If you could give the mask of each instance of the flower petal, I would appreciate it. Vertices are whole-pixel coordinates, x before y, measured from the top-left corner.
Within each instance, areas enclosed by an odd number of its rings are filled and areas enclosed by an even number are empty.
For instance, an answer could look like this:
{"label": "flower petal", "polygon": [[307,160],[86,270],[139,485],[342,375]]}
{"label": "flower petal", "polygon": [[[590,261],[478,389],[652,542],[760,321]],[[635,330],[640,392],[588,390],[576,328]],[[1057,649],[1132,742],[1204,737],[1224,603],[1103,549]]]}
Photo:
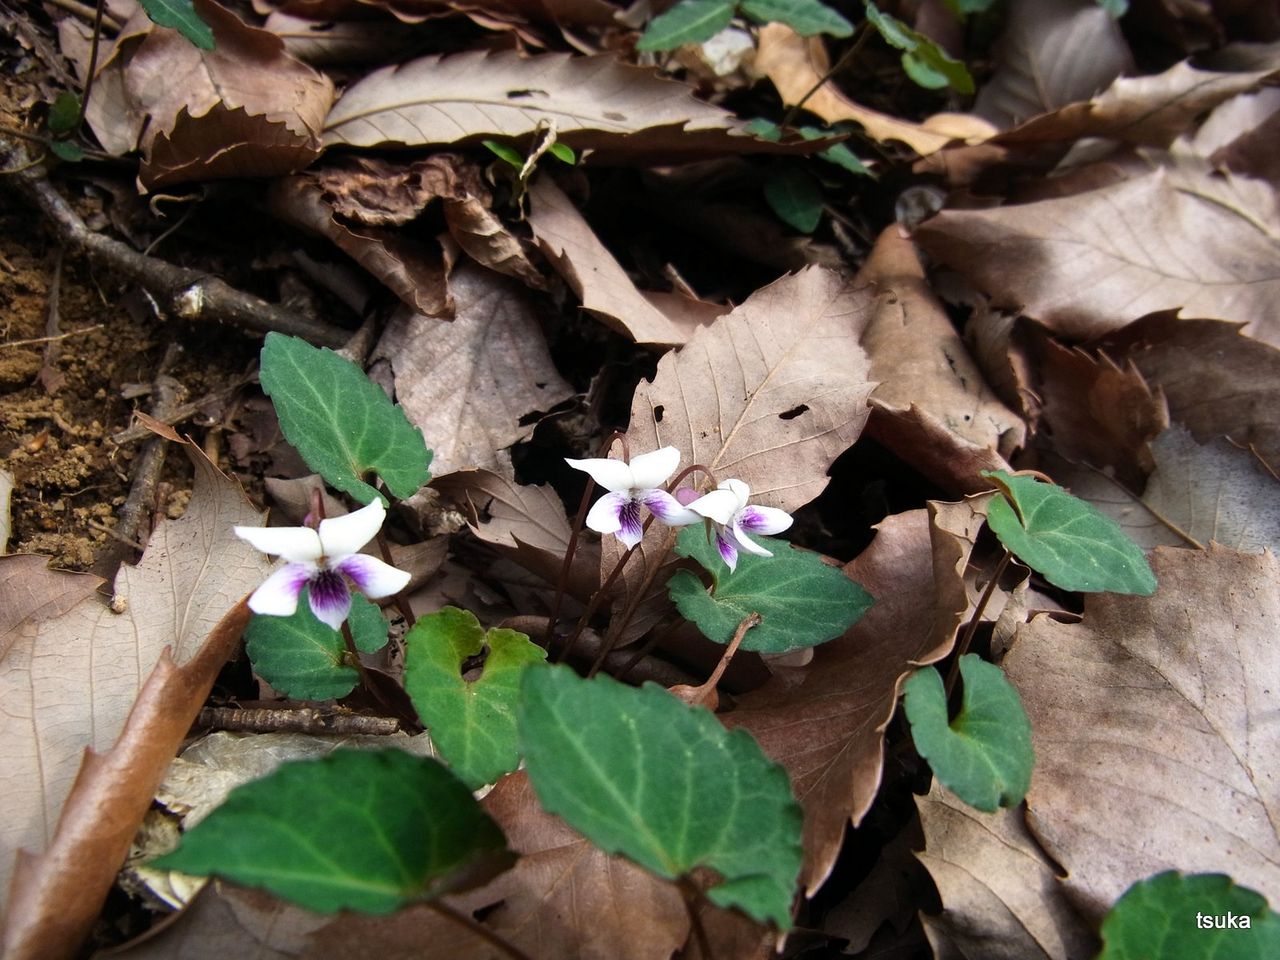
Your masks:
{"label": "flower petal", "polygon": [[381,500],[376,498],[363,508],[339,517],[322,520],[319,525],[319,539],[326,557],[339,558],[356,553],[378,533],[385,519],[386,510]]}
{"label": "flower petal", "polygon": [[721,482],[716,489],[730,491],[735,497],[737,501],[737,509],[740,510],[747,506],[750,494],[750,488],[748,484],[738,479],[731,478]]}
{"label": "flower petal", "polygon": [[290,616],[295,613],[300,592],[316,571],[314,567],[303,563],[289,563],[273,572],[270,577],[259,586],[250,597],[248,603],[250,610],[257,614],[275,616]]}
{"label": "flower petal", "polygon": [[629,549],[639,543],[643,536],[643,526],[641,518],[639,501],[628,500],[623,506],[619,514],[620,527],[615,536]]}
{"label": "flower petal", "polygon": [[735,571],[737,562],[738,552],[736,548],[732,542],[723,536],[722,531],[717,530],[715,534],[716,545],[722,558],[729,568],[731,572]]}
{"label": "flower petal", "polygon": [[749,505],[738,516],[738,524],[743,530],[753,533],[765,535],[771,535],[782,532],[789,528],[793,522],[791,515],[780,509],[755,505]]}
{"label": "flower petal", "polygon": [[624,506],[632,501],[630,496],[624,493],[611,492],[597,500],[588,513],[585,522],[588,528],[602,534],[616,533],[621,527],[620,515]]}
{"label": "flower petal", "polygon": [[309,601],[312,612],[320,620],[335,630],[339,630],[349,614],[351,605],[350,589],[342,575],[332,570],[323,570],[311,581],[309,591]]}
{"label": "flower petal", "polygon": [[411,578],[411,574],[366,554],[353,554],[340,561],[334,568],[349,577],[363,594],[369,598],[376,599],[399,593],[408,583]]}
{"label": "flower petal", "polygon": [[628,491],[634,486],[631,466],[622,461],[614,459],[597,458],[577,460],[566,458],[565,462],[572,468],[586,472],[598,484],[605,489],[614,492]]}
{"label": "flower petal", "polygon": [[703,516],[681,505],[674,495],[659,489],[639,491],[637,499],[644,504],[657,519],[670,526],[682,526],[702,522]]}
{"label": "flower petal", "polygon": [[735,521],[732,526],[731,530],[734,539],[741,548],[755,555],[769,557],[773,556],[772,552],[756,543],[749,538],[743,530],[741,526]]}
{"label": "flower petal", "polygon": [[264,553],[281,556],[291,562],[309,563],[313,566],[322,553],[320,540],[315,530],[305,527],[258,527],[237,526],[233,527],[235,535],[248,542],[256,549]]}
{"label": "flower petal", "polygon": [[735,494],[728,490],[718,489],[703,496],[688,505],[688,509],[719,524],[729,524],[740,506]]}
{"label": "flower petal", "polygon": [[633,487],[639,489],[656,488],[663,484],[675,473],[680,461],[680,451],[674,447],[668,446],[632,458],[630,464]]}

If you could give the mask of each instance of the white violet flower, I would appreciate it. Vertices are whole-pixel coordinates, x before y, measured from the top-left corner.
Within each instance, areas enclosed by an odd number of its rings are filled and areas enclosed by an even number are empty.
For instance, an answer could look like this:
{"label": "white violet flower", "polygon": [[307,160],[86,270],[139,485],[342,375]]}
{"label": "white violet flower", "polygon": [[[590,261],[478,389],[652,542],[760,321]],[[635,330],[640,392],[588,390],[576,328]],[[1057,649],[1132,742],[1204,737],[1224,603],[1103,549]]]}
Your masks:
{"label": "white violet flower", "polygon": [[770,535],[782,532],[789,528],[793,521],[791,516],[781,509],[748,504],[750,488],[744,481],[729,479],[720,483],[717,488],[689,504],[688,510],[713,521],[715,538],[721,556],[732,571],[736,569],[739,548],[760,556],[772,556],[771,552],[750,539],[746,533]]}
{"label": "white violet flower", "polygon": [[586,526],[601,534],[614,534],[629,549],[641,541],[643,530],[640,507],[645,507],[659,520],[669,525],[678,526],[699,522],[701,517],[682,506],[672,494],[661,488],[679,465],[680,453],[675,447],[665,447],[637,456],[628,463],[621,460],[600,458],[577,460],[565,458],[568,465],[589,474],[594,481],[609,492],[595,503],[586,517]]}
{"label": "white violet flower", "polygon": [[344,516],[321,520],[317,530],[310,527],[275,528],[235,526],[234,533],[262,552],[281,556],[289,563],[275,571],[251,596],[248,604],[253,613],[276,616],[289,616],[295,613],[302,587],[309,587],[309,604],[316,617],[334,629],[339,629],[349,614],[352,600],[346,578],[350,579],[362,593],[373,599],[389,596],[401,591],[410,580],[411,574],[358,551],[376,535],[384,522],[386,511],[381,499],[375,499],[368,505]]}

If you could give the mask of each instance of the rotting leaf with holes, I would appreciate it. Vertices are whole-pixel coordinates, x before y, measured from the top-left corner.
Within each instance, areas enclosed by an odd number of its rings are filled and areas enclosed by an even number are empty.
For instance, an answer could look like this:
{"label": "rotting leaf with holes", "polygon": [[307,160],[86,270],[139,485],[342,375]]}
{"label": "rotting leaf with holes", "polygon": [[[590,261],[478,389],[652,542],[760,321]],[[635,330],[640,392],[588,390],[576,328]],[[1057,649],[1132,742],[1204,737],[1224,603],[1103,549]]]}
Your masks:
{"label": "rotting leaf with holes", "polygon": [[270,332],[261,353],[261,383],[275,407],[285,437],[327,482],[367,505],[379,493],[361,478],[366,472],[375,471],[393,495],[402,499],[412,496],[430,477],[431,452],[426,447],[420,430],[412,425],[399,407],[355,365],[327,348],[316,348],[297,338]]}
{"label": "rotting leaf with holes", "polygon": [[[474,614],[448,605],[437,612],[419,619],[405,638],[405,689],[424,724],[429,727],[433,742],[456,775],[474,789],[497,780],[503,774],[515,769],[519,761],[515,712],[521,674],[526,667],[545,662],[546,651],[515,630],[493,628],[486,632]],[[463,663],[488,648],[480,678],[468,681],[463,674]]]}
{"label": "rotting leaf with holes", "polygon": [[607,852],[619,852],[662,877],[675,880],[702,866],[717,871],[722,879],[705,893],[718,906],[739,908],[751,916],[789,930],[791,903],[801,862],[801,813],[784,770],[766,758],[755,741],[746,731],[727,731],[707,709],[687,706],[654,683],[632,689],[605,676],[583,681],[567,666],[525,671],[518,724],[529,777],[545,810],[557,814]]}
{"label": "rotting leaf with holes", "polygon": [[346,909],[384,915],[410,903],[477,885],[508,866],[511,860],[502,832],[479,806],[465,786],[436,761],[395,750],[371,751],[340,749],[319,760],[288,763],[269,776],[235,789],[224,804],[184,835],[180,848],[152,863],[155,867],[199,875],[214,874],[248,886],[262,887],[320,914]]}
{"label": "rotting leaf with holes", "polygon": [[[1132,885],[1111,909],[1101,926],[1104,948],[1097,960],[1142,960],[1152,957],[1174,960],[1267,960],[1280,956],[1280,918],[1260,893],[1235,884],[1229,876],[1218,874],[1183,875],[1175,871],[1167,871]],[[1215,918],[1230,926],[1216,926]]]}
{"label": "rotting leaf with holes", "polygon": [[1058,486],[1000,471],[983,471],[983,475],[995,481],[1006,496],[993,499],[988,510],[988,523],[1005,547],[1055,585],[1066,590],[1085,592],[1107,591],[1148,596],[1156,591],[1157,582],[1141,549],[1126,536],[1116,522]]}
{"label": "rotting leaf with holes", "polygon": [[[255,615],[245,632],[246,649],[256,673],[279,692],[296,699],[322,700],[343,697],[354,688],[359,679],[358,669],[345,661],[346,646],[342,634],[317,619],[305,599],[301,597],[297,610],[289,617]],[[374,653],[387,643],[387,624],[377,606],[358,593],[353,593],[349,620],[355,645],[362,652]]]}
{"label": "rotting leaf with holes", "polygon": [[736,570],[730,572],[702,526],[692,526],[680,531],[675,553],[694,559],[712,574],[713,586],[709,591],[690,570],[677,571],[668,584],[669,593],[683,616],[696,623],[707,639],[727,645],[740,622],[752,612],[760,614],[763,621],[746,634],[741,649],[767,653],[780,653],[817,645],[840,636],[860,619],[873,602],[865,590],[836,567],[828,565],[818,554],[794,548],[783,539],[759,538],[774,555],[766,558],[741,551]]}
{"label": "rotting leaf with holes", "polygon": [[918,753],[927,760],[940,782],[974,808],[986,812],[1020,803],[1029,788],[1034,758],[1031,743],[1031,727],[1016,690],[997,667],[972,654],[964,654],[959,662],[963,688],[963,706],[955,719],[948,722],[947,698],[939,672],[931,667],[917,671],[904,684],[904,708]]}

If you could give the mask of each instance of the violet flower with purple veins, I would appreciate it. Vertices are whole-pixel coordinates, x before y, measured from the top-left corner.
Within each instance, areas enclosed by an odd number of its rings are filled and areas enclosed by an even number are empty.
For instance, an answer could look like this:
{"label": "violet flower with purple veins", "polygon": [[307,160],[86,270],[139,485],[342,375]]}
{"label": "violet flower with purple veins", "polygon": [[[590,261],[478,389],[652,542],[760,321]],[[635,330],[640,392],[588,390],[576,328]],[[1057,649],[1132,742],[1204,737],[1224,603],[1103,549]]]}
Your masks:
{"label": "violet flower with purple veins", "polygon": [[643,530],[641,507],[645,508],[663,523],[676,527],[698,522],[703,518],[682,506],[672,494],[661,488],[679,465],[680,453],[675,447],[665,447],[634,457],[629,463],[620,460],[601,458],[577,460],[565,458],[568,465],[589,474],[594,481],[609,492],[593,505],[586,518],[586,527],[603,534],[614,534],[628,548],[634,547],[642,538]]}
{"label": "violet flower with purple veins", "polygon": [[751,553],[762,556],[772,556],[771,552],[750,539],[747,534],[771,535],[787,530],[793,521],[791,516],[781,509],[748,504],[750,488],[744,481],[729,479],[720,483],[717,489],[690,503],[687,509],[713,522],[715,539],[721,556],[732,571],[736,569],[739,547]]}
{"label": "violet flower with purple veins", "polygon": [[275,528],[235,526],[234,533],[262,552],[280,556],[289,562],[273,573],[250,597],[248,604],[253,613],[276,616],[291,616],[296,610],[302,587],[309,587],[309,604],[316,617],[334,629],[339,629],[350,613],[351,599],[347,577],[369,598],[376,599],[399,593],[410,580],[410,574],[358,551],[376,535],[384,522],[386,511],[381,500],[375,499],[370,504],[345,516],[321,520],[317,527]]}

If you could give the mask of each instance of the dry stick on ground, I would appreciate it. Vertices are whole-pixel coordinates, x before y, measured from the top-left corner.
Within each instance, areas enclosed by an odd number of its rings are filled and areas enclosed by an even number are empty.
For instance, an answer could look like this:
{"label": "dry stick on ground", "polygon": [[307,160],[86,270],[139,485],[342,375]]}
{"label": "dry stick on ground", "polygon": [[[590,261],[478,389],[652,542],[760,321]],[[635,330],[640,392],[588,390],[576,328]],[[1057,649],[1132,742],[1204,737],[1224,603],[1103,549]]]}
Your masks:
{"label": "dry stick on ground", "polygon": [[[227,386],[211,392],[194,401],[172,407],[163,416],[152,411],[151,416],[165,425],[173,426],[186,420],[200,412],[207,406],[222,400],[255,379],[251,376],[238,379]],[[114,444],[121,445],[154,436],[154,432],[147,425],[135,424],[109,437]]]}
{"label": "dry stick on ground", "polygon": [[393,717],[366,716],[333,709],[301,708],[252,708],[206,707],[198,715],[195,726],[204,729],[260,733],[282,732],[337,735],[386,736],[403,730],[399,720]]}
{"label": "dry stick on ground", "polygon": [[55,257],[47,302],[47,310],[45,330],[46,343],[41,368],[36,376],[48,394],[55,394],[66,381],[66,376],[56,367],[61,347],[60,310],[60,300],[63,262],[65,257],[65,246],[60,246]]}
{"label": "dry stick on ground", "polygon": [[[259,334],[274,331],[299,336],[321,346],[340,347],[348,340],[349,332],[329,324],[312,320],[233,288],[219,278],[139,253],[125,243],[90,230],[68,202],[55,190],[41,167],[9,172],[9,176],[0,177],[0,187],[11,187],[28,198],[49,220],[62,241],[74,251],[82,253],[144,287],[165,310],[184,320],[228,323]],[[0,134],[0,165],[14,168],[26,162],[25,152],[8,134]]]}

